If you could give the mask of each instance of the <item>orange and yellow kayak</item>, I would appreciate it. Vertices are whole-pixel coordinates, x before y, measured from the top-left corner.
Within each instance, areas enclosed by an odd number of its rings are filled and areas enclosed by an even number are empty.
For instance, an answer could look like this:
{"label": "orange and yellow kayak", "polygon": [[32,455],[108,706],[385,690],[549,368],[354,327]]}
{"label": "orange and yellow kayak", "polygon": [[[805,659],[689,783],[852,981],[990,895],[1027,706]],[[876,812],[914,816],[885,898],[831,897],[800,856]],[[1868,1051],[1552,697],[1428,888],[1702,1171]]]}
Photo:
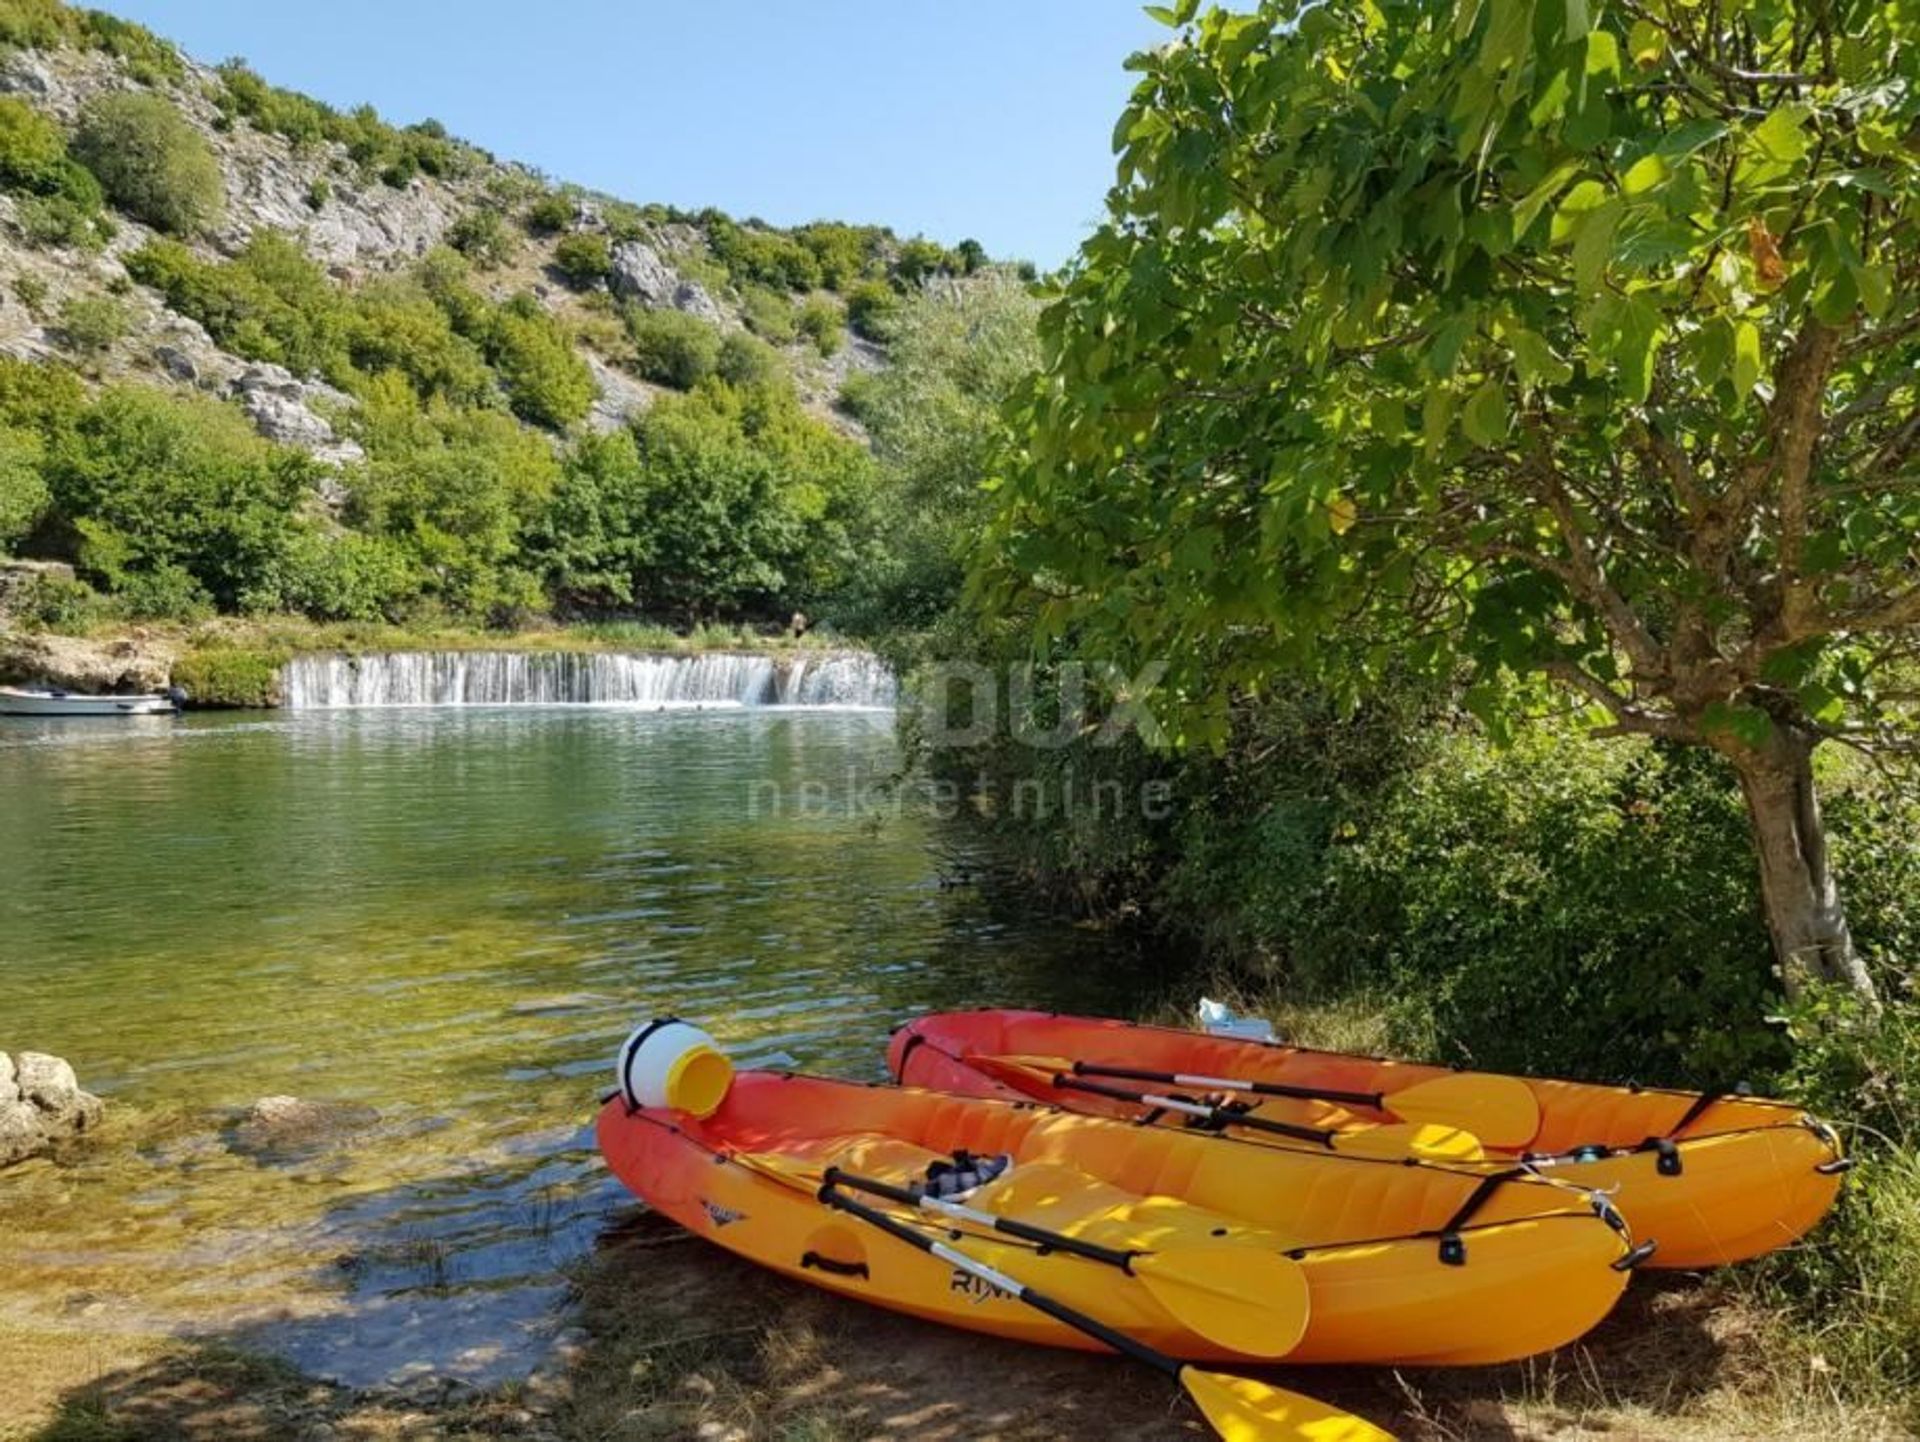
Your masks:
{"label": "orange and yellow kayak", "polygon": [[1035,1100],[1096,1116],[1211,1130],[1256,1146],[1226,1146],[1233,1158],[1271,1149],[1319,1156],[1351,1150],[1446,1158],[1449,1175],[1500,1176],[1519,1170],[1604,1192],[1629,1220],[1637,1236],[1657,1242],[1650,1266],[1694,1269],[1758,1256],[1810,1231],[1832,1206],[1849,1162],[1833,1129],[1788,1103],[1739,1095],[1609,1086],[1479,1073],[1122,1022],[1016,1010],[985,1010],[922,1016],[896,1031],[889,1049],[889,1068],[900,1082],[973,1097]]}
{"label": "orange and yellow kayak", "polygon": [[[598,1115],[598,1143],[612,1171],[642,1200],[704,1238],[786,1275],[917,1317],[1033,1342],[1081,1348],[1100,1344],[930,1253],[906,1245],[822,1200],[842,1172],[868,1179],[865,1198],[893,1218],[1140,1342],[1187,1360],[1448,1364],[1489,1363],[1535,1354],[1575,1339],[1607,1314],[1641,1255],[1619,1214],[1588,1190],[1536,1177],[1430,1160],[1355,1158],[1302,1148],[1233,1146],[1203,1132],[1140,1126],[1037,1104],[763,1072],[741,1072],[704,1116],[616,1094]],[[1272,1345],[1233,1344],[1234,1327],[1210,1325],[1206,1289],[1270,1275],[1286,1281],[1262,1284],[1285,1334]],[[919,1194],[956,1167],[967,1167],[969,1223],[875,1197],[871,1187]],[[1203,1270],[1196,1305],[1168,1305],[1165,1272]],[[1069,1238],[1082,1252],[1002,1233],[999,1220]],[[1086,1249],[1134,1259],[1126,1268],[1099,1264]]]}

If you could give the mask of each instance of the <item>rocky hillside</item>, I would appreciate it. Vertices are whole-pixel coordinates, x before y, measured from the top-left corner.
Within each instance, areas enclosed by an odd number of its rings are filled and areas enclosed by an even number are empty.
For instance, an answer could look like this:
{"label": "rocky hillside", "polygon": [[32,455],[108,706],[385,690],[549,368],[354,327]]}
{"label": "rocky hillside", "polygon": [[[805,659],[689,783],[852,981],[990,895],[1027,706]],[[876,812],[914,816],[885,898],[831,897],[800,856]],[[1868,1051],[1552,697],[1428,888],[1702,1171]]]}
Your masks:
{"label": "rocky hillside", "polygon": [[935,279],[990,269],[979,247],[900,238],[883,228],[824,222],[790,229],[596,195],[485,154],[429,122],[403,126],[276,88],[238,62],[208,67],[134,24],[47,0],[0,0],[0,554],[74,567],[12,599],[15,628],[198,618],[217,612],[298,612],[318,620],[507,619],[528,614],[771,617],[830,593],[876,544],[876,473],[841,397],[852,377],[884,368],[890,318]]}

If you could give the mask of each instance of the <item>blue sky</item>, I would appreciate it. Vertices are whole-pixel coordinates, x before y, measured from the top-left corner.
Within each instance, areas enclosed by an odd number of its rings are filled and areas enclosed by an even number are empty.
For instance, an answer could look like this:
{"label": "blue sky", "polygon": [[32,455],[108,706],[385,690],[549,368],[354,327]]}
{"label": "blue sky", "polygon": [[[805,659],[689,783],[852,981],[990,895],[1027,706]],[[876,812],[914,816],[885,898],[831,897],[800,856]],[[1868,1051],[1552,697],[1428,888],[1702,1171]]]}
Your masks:
{"label": "blue sky", "polygon": [[1098,216],[1113,170],[1108,138],[1131,85],[1123,58],[1166,35],[1132,0],[976,0],[967,6],[920,0],[602,0],[530,5],[524,0],[104,0],[105,8],[143,22],[207,62],[242,54],[269,79],[343,106],[369,100],[396,123],[435,116],[457,133],[505,157],[629,199],[720,208],[786,225],[821,217],[888,224],[904,234],[924,232],[949,243],[974,235],[996,256],[1029,258],[1049,267],[1065,260]]}

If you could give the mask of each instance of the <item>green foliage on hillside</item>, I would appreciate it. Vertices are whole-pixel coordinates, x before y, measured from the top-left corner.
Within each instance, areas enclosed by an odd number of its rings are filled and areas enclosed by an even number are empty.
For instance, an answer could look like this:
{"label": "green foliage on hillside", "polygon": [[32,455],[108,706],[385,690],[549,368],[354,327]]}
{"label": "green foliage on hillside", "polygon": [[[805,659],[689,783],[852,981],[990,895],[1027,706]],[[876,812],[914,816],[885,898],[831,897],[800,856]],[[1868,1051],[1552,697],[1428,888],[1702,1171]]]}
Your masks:
{"label": "green foliage on hillside", "polygon": [[111,227],[102,214],[104,190],[91,171],[70,156],[65,133],[53,119],[17,97],[0,97],[0,187],[16,193],[16,216],[33,244],[97,246],[110,236]]}
{"label": "green foliage on hillside", "polygon": [[0,43],[25,48],[49,49],[64,46],[100,51],[120,59],[132,77],[148,85],[179,81],[185,77],[185,64],[176,46],[139,25],[102,11],[71,8],[55,0],[0,0]]}
{"label": "green foliage on hillside", "polygon": [[477,268],[484,270],[495,269],[511,260],[515,249],[513,236],[500,212],[488,207],[479,207],[460,217],[447,231],[447,244],[463,255]]}
{"label": "green foliage on hillside", "polygon": [[634,363],[637,373],[649,381],[687,391],[714,372],[720,353],[720,333],[704,318],[675,310],[650,310],[632,306],[626,313],[626,327],[634,349]]}
{"label": "green foliage on hillside", "polygon": [[870,340],[883,343],[888,339],[890,322],[900,307],[900,298],[889,286],[879,281],[870,280],[861,282],[849,291],[846,298],[846,314],[848,327],[856,334]]}
{"label": "green foliage on hillside", "polygon": [[73,153],[98,178],[109,199],[131,215],[171,234],[188,235],[207,229],[219,218],[225,203],[224,179],[211,148],[171,102],[156,94],[115,93],[98,96],[83,109],[72,143]]}
{"label": "green foliage on hillside", "polygon": [[343,112],[298,92],[272,86],[238,58],[218,66],[219,86],[212,98],[228,122],[244,118],[258,129],[283,136],[298,146],[326,143],[341,145],[365,176],[376,176],[390,186],[401,187],[418,174],[453,180],[473,173],[486,158],[480,151],[450,136],[439,123],[431,120],[400,128],[384,121],[373,107],[365,105]]}
{"label": "green foliage on hillside", "polygon": [[576,288],[587,288],[603,281],[612,273],[612,259],[607,237],[597,233],[579,233],[564,237],[554,249],[554,264],[569,283]]}

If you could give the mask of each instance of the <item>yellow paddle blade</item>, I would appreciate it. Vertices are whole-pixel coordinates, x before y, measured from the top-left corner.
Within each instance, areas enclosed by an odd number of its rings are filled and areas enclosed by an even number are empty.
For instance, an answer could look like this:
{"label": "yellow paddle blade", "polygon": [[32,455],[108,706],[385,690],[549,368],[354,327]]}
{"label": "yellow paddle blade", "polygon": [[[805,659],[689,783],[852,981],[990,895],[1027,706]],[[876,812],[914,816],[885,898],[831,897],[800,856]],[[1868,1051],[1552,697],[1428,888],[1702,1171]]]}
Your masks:
{"label": "yellow paddle blade", "polygon": [[1392,1436],[1362,1419],[1318,1400],[1244,1378],[1184,1367],[1179,1375],[1182,1385],[1220,1437],[1229,1442],[1337,1442],[1393,1442]]}
{"label": "yellow paddle blade", "polygon": [[1385,1094],[1385,1108],[1404,1122],[1437,1124],[1468,1130],[1484,1145],[1505,1149],[1520,1149],[1530,1143],[1540,1126],[1539,1104],[1532,1090],[1516,1077],[1461,1072],[1436,1078]]}
{"label": "yellow paddle blade", "polygon": [[1333,1147],[1339,1154],[1394,1159],[1412,1156],[1430,1160],[1459,1162],[1484,1160],[1485,1153],[1478,1139],[1471,1133],[1453,1126],[1398,1124],[1363,1128],[1337,1133]]}
{"label": "yellow paddle blade", "polygon": [[1131,1270],[1148,1291],[1184,1328],[1220,1346],[1255,1358],[1274,1359],[1288,1355],[1305,1333],[1310,1313],[1309,1287],[1299,1264],[1277,1253],[1245,1247],[1203,1245],[1144,1253],[1132,1259]]}

